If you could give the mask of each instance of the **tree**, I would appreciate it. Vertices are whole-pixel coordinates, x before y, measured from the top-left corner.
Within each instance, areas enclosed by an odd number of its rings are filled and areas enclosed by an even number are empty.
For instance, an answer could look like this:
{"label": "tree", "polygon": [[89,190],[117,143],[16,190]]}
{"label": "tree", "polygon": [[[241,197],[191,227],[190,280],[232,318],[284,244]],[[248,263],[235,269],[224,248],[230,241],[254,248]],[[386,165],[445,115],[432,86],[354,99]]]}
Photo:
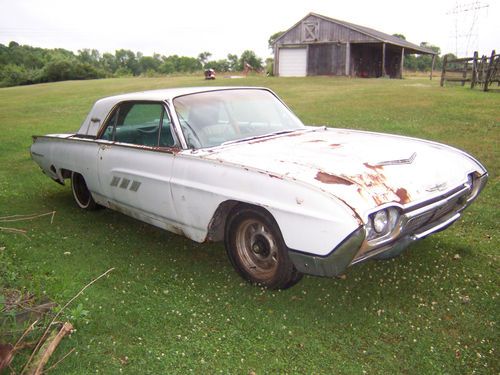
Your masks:
{"label": "tree", "polygon": [[394,36],[398,38],[406,41],[406,37],[402,34],[396,33],[391,35]]}
{"label": "tree", "polygon": [[245,50],[242,54],[239,60],[239,70],[243,70],[244,68],[245,63],[249,64],[253,68],[256,70],[260,70],[263,68],[262,63],[262,59],[256,56],[255,52],[250,50]]}
{"label": "tree", "polygon": [[205,64],[204,68],[207,69],[213,69],[218,72],[228,72],[230,69],[230,64],[228,60],[224,59],[219,59],[221,60],[213,61],[209,61]]}
{"label": "tree", "polygon": [[266,69],[266,74],[270,76],[272,76],[274,73],[274,59],[270,57],[269,57],[265,59]]}
{"label": "tree", "polygon": [[141,56],[138,63],[140,67],[140,71],[141,73],[145,73],[149,71],[153,71],[153,72],[157,71],[161,64],[160,60],[150,56]]}
{"label": "tree", "polygon": [[5,86],[12,86],[21,85],[29,83],[28,73],[24,67],[12,64],[5,65],[0,71],[0,87]]}
{"label": "tree", "polygon": [[212,55],[210,52],[204,51],[206,52],[203,52],[198,55],[198,60],[204,67],[208,60]]}
{"label": "tree", "polygon": [[234,71],[238,70],[239,66],[239,60],[237,55],[235,54],[229,54],[228,53],[227,58],[229,65],[229,69],[230,71]]}
{"label": "tree", "polygon": [[272,50],[273,50],[273,46],[275,42],[280,36],[284,34],[284,31],[280,31],[271,35],[268,40],[268,48]]}
{"label": "tree", "polygon": [[82,49],[84,50],[79,50],[78,53],[77,58],[80,62],[90,64],[96,66],[98,65],[101,59],[99,51],[95,49],[89,50],[91,49]]}
{"label": "tree", "polygon": [[120,49],[115,51],[115,57],[117,65],[117,69],[122,68],[122,71],[127,70],[131,72],[135,76],[140,74],[140,69],[135,53],[129,50]]}
{"label": "tree", "polygon": [[118,68],[115,56],[113,54],[109,53],[104,53],[102,56],[101,61],[101,65],[105,71],[109,73],[114,74]]}

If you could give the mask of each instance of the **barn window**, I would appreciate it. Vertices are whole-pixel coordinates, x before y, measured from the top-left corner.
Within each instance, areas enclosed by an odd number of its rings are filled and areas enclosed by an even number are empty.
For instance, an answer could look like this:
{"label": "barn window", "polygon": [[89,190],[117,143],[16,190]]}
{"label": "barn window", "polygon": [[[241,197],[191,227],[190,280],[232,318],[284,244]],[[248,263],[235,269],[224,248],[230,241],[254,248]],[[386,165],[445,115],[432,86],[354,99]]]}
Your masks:
{"label": "barn window", "polygon": [[319,22],[317,21],[305,21],[307,22],[303,22],[303,41],[317,41],[319,38]]}

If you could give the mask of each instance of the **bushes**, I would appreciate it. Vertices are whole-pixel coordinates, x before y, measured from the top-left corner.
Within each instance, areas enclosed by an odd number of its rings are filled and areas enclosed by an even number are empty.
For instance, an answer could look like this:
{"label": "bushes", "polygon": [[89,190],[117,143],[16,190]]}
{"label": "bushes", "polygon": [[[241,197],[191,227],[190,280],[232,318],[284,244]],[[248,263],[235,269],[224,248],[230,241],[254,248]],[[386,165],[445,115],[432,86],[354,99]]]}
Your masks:
{"label": "bushes", "polygon": [[82,63],[76,60],[62,59],[49,62],[45,67],[43,71],[43,75],[40,82],[51,82],[67,80],[80,80],[101,78],[105,77],[104,71],[98,69],[88,63]]}
{"label": "bushes", "polygon": [[189,73],[199,72],[204,68],[212,68],[219,72],[243,70],[245,62],[257,70],[262,70],[262,60],[252,51],[246,49],[240,57],[229,53],[226,59],[207,62],[212,53],[203,52],[196,58],[176,55],[164,56],[157,54],[150,56],[143,56],[142,53],[123,49],[116,50],[114,54],[108,53],[100,54],[96,49],[87,49],[79,50],[77,54],[64,49],[46,49],[22,45],[11,41],[8,46],[0,44],[0,87],[69,80],[77,80],[94,79],[106,77],[138,76],[139,75],[154,76],[158,74]]}

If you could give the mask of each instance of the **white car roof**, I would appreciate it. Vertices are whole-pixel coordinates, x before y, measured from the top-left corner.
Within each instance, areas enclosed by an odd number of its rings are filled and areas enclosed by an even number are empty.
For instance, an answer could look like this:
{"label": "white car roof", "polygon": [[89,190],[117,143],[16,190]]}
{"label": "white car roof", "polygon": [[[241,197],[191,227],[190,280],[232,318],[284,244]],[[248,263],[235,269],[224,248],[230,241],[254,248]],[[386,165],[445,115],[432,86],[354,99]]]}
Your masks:
{"label": "white car roof", "polygon": [[78,135],[96,136],[104,120],[113,107],[119,103],[125,101],[169,101],[179,96],[190,94],[222,90],[243,89],[266,89],[261,87],[254,87],[228,86],[222,87],[196,87],[174,88],[162,89],[128,93],[106,97],[97,100],[77,132]]}

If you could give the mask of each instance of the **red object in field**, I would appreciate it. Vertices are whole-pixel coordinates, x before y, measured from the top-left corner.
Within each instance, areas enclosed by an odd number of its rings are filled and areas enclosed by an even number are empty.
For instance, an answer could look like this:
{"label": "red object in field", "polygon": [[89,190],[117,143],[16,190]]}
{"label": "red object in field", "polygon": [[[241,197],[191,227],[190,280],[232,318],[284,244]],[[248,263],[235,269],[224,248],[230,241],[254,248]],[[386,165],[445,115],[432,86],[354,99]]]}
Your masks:
{"label": "red object in field", "polygon": [[215,78],[215,70],[213,69],[206,69],[204,73],[206,81],[207,80],[214,80]]}

